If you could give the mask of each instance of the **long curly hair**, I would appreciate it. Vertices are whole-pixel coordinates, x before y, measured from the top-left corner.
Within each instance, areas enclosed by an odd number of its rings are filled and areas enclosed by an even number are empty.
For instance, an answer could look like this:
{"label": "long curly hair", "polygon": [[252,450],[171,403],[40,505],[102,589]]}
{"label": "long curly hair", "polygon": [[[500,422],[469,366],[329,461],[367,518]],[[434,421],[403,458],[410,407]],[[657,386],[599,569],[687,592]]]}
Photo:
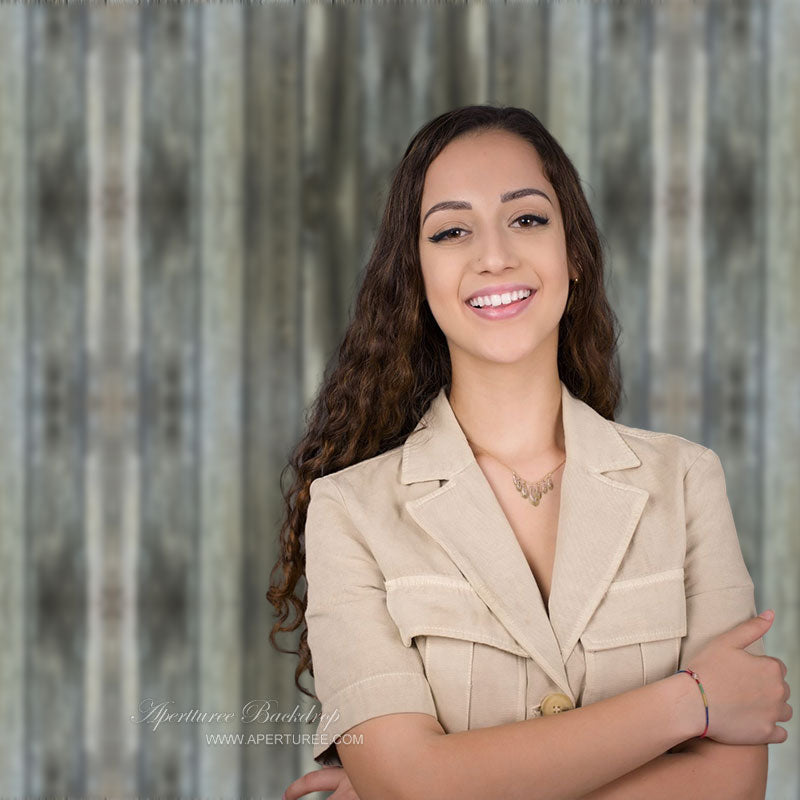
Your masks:
{"label": "long curly hair", "polygon": [[[617,353],[618,322],[605,294],[602,242],[575,168],[556,140],[534,114],[524,108],[472,104],[443,113],[424,125],[413,137],[394,172],[373,250],[364,269],[351,321],[324,372],[322,384],[307,414],[307,428],[280,476],[292,468],[294,482],[284,491],[285,518],[280,531],[278,560],[272,569],[267,597],[279,617],[268,638],[277,650],[299,656],[294,682],[305,695],[316,697],[298,681],[306,668],[314,677],[305,621],[307,594],[296,591],[305,571],[304,530],[312,480],[402,445],[441,388],[450,389],[451,367],[446,339],[431,313],[425,294],[418,247],[422,192],[428,166],[449,142],[464,134],[490,130],[503,130],[518,134],[534,146],[560,202],[568,258],[580,276],[578,284],[571,283],[567,306],[559,324],[558,373],[569,390],[607,419],[613,420],[622,388]],[[284,649],[275,640],[276,633],[294,631],[302,625],[298,650]],[[286,622],[294,609],[294,619]]]}

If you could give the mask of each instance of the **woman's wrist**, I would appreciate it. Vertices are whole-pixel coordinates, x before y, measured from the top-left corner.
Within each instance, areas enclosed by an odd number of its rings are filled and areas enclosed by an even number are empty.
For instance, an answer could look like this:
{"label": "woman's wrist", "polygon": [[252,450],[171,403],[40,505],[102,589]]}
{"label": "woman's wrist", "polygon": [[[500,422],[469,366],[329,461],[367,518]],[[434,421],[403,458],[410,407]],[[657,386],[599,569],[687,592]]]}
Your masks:
{"label": "woman's wrist", "polygon": [[709,725],[709,712],[706,694],[699,675],[689,667],[678,670],[676,674],[685,673],[694,680],[699,690],[704,705],[705,723],[704,729],[700,735],[700,739],[706,737]]}
{"label": "woman's wrist", "polygon": [[672,710],[671,725],[677,743],[701,736],[706,727],[706,710],[701,693],[696,683],[689,675],[682,673],[676,673],[658,681],[663,685],[665,696],[665,701]]}

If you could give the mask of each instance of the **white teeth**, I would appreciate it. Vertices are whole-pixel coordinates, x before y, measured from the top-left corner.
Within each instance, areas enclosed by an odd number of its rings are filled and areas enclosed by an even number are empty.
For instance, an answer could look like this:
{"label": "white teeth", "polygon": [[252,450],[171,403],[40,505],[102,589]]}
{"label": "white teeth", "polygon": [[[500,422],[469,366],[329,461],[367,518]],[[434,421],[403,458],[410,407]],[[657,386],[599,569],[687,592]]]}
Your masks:
{"label": "white teeth", "polygon": [[474,307],[478,308],[486,306],[491,306],[495,307],[503,305],[507,305],[518,300],[523,299],[531,294],[531,290],[516,290],[499,294],[494,294],[481,297],[476,297],[469,300],[469,304]]}

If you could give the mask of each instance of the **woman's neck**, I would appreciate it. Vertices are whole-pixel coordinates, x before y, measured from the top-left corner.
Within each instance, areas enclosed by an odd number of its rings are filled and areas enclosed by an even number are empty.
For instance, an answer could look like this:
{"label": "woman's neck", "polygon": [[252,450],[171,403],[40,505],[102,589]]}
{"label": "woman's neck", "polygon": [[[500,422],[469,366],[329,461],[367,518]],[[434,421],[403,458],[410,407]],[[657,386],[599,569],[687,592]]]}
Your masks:
{"label": "woman's neck", "polygon": [[458,380],[454,376],[449,395],[450,405],[467,439],[476,451],[484,451],[507,465],[519,470],[535,470],[541,467],[546,470],[564,457],[565,449],[561,404],[561,383],[557,372],[536,380],[495,382]]}

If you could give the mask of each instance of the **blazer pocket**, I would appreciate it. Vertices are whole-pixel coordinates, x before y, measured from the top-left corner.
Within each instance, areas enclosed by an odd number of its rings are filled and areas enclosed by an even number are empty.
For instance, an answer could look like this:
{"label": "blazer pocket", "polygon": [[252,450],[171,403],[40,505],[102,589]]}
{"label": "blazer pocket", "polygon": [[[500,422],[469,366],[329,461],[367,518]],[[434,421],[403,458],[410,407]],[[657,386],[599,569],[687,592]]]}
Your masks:
{"label": "blazer pocket", "polygon": [[436,575],[418,575],[387,580],[385,584],[388,611],[395,623],[405,646],[416,646],[420,652],[440,722],[446,733],[525,719],[526,667],[527,654],[516,641],[466,580]]}
{"label": "blazer pocket", "polygon": [[612,582],[581,636],[586,660],[586,673],[582,705],[608,698],[668,676],[678,669],[681,640],[687,633],[684,569],[680,568]]}

